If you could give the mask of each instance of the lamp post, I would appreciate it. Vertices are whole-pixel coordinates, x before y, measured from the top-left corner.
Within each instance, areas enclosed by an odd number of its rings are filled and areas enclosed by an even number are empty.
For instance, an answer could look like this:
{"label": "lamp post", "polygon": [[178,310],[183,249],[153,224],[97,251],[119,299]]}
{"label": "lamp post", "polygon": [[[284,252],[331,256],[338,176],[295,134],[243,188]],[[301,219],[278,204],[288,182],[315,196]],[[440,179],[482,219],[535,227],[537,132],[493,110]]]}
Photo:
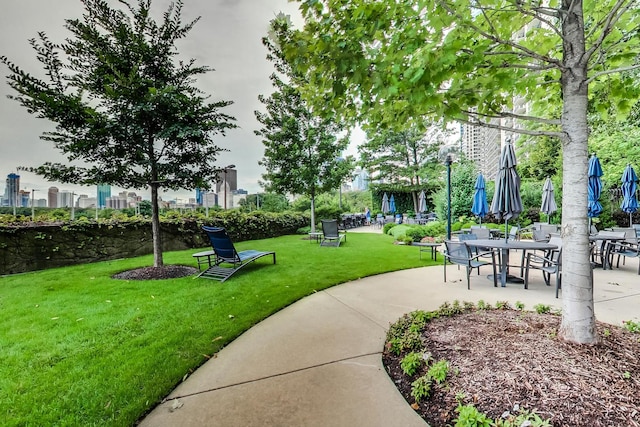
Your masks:
{"label": "lamp post", "polygon": [[75,209],[74,211],[75,205],[74,201],[75,195],[75,194],[73,191],[71,194],[71,212],[70,219],[73,220],[75,219]]}
{"label": "lamp post", "polygon": [[451,240],[451,166],[453,159],[450,153],[446,155],[445,164],[447,171],[447,226],[446,230],[447,236],[447,240]]}
{"label": "lamp post", "polygon": [[233,164],[226,166],[224,169],[224,210],[227,210],[227,173],[229,169],[232,169],[236,167],[234,164]]}
{"label": "lamp post", "polygon": [[209,217],[209,213],[208,198],[208,191],[205,191],[203,195],[204,199],[205,210],[205,214],[207,218]]}
{"label": "lamp post", "polygon": [[31,196],[32,217],[32,221],[35,221],[35,208],[34,210],[35,195],[36,189],[32,189]]}

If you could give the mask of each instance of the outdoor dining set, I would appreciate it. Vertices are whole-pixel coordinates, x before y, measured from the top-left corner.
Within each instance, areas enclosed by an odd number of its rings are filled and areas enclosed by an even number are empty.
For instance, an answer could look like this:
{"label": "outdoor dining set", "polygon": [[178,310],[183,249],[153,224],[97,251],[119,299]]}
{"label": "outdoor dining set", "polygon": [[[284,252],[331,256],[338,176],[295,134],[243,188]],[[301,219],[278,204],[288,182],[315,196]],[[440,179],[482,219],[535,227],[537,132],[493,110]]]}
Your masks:
{"label": "outdoor dining set", "polygon": [[[484,178],[479,173],[475,186],[475,192],[471,211],[481,219],[490,212],[495,216],[505,221],[504,231],[491,230],[481,225],[474,226],[457,234],[457,239],[452,238],[450,228],[444,244],[444,280],[448,263],[465,266],[467,275],[467,287],[470,288],[470,275],[472,270],[491,265],[492,271],[490,277],[495,285],[504,287],[509,283],[519,283],[528,289],[530,271],[541,270],[546,285],[551,286],[551,276],[555,277],[556,299],[561,288],[562,266],[562,239],[557,225],[536,223],[527,230],[530,234],[525,240],[523,231],[509,225],[509,221],[517,217],[523,210],[520,192],[520,179],[516,169],[515,150],[508,140],[501,152],[499,169],[495,182],[495,192],[490,209],[486,200]],[[628,258],[639,258],[638,272],[640,276],[640,247],[638,243],[640,232],[640,224],[626,228],[616,228],[598,231],[593,226],[589,235],[591,268],[615,269]],[[588,216],[590,220],[603,212],[598,200],[603,186],[599,178],[603,175],[598,157],[594,155],[589,159],[588,182]],[[632,213],[639,209],[635,190],[638,179],[631,165],[626,166],[622,179],[623,202],[620,209],[630,214],[628,223],[632,224]],[[549,219],[557,210],[552,182],[548,177],[543,186],[541,210]],[[520,251],[519,264],[511,262],[511,251]],[[518,268],[517,274],[512,267]]]}

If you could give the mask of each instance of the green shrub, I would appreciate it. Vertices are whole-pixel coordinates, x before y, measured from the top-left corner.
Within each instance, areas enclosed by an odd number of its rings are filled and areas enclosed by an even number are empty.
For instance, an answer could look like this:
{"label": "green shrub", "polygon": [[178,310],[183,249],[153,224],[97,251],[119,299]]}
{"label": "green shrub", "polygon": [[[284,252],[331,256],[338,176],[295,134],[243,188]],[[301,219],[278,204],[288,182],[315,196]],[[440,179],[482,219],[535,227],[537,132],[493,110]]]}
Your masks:
{"label": "green shrub", "polygon": [[413,376],[419,370],[422,365],[423,361],[422,354],[415,352],[410,352],[403,358],[400,364],[403,371],[407,376]]}
{"label": "green shrub", "polygon": [[392,222],[384,224],[383,229],[383,234],[389,234],[389,230],[399,225],[394,222]]}
{"label": "green shrub", "polygon": [[430,392],[431,388],[431,379],[427,376],[423,376],[412,382],[412,389],[411,394],[417,403],[418,402],[425,398],[429,397]]}

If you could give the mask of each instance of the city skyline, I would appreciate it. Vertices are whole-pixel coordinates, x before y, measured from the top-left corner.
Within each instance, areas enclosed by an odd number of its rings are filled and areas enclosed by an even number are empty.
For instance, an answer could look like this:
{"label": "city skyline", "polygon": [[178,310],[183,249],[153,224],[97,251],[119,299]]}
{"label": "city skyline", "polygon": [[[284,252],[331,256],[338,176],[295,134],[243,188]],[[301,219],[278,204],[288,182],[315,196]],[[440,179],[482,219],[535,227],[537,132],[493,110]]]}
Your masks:
{"label": "city skyline", "polygon": [[[267,34],[269,22],[280,12],[291,15],[294,23],[301,25],[297,5],[284,0],[262,0],[258,2],[238,0],[192,0],[184,5],[183,18],[185,22],[202,16],[191,32],[179,45],[180,60],[194,58],[199,65],[207,65],[216,70],[199,77],[197,84],[213,101],[228,100],[235,102],[223,111],[235,117],[239,128],[229,131],[226,137],[215,137],[216,144],[229,151],[221,153],[215,163],[222,168],[233,163],[241,176],[238,186],[252,193],[263,191],[258,182],[265,171],[258,163],[265,152],[260,138],[253,133],[260,126],[254,115],[254,110],[263,110],[257,95],[269,95],[273,90],[268,77],[275,69],[266,59],[267,52],[260,39]],[[36,167],[47,161],[68,162],[50,143],[39,139],[42,132],[52,129],[52,124],[31,115],[15,101],[6,98],[12,91],[6,82],[7,69],[2,67],[0,90],[0,144],[2,148],[0,159],[0,175],[18,172],[21,176],[21,189],[30,191],[34,188],[41,191],[53,186],[68,188],[77,193],[86,193],[90,187],[47,181],[29,172],[17,171],[19,167]],[[39,31],[44,31],[53,42],[61,42],[70,34],[64,27],[64,19],[80,17],[84,10],[79,0],[58,0],[54,3],[37,0],[5,3],[0,19],[0,52],[28,72],[41,77],[43,70],[27,40],[36,37]],[[194,197],[195,190],[162,192],[163,199]],[[166,10],[171,0],[154,0],[152,9],[157,19]],[[114,187],[114,191],[134,190],[148,198],[149,190]],[[356,142],[349,153],[354,155]],[[112,6],[121,6],[114,0]]]}

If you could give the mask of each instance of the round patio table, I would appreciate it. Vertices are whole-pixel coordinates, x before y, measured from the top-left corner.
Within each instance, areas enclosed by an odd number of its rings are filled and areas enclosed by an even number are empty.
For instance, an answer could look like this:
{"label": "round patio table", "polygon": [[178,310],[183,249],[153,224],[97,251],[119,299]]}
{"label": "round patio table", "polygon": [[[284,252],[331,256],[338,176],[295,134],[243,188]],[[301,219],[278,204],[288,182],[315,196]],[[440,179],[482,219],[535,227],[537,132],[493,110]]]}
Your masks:
{"label": "round patio table", "polygon": [[499,277],[501,286],[505,287],[508,280],[515,283],[524,283],[523,279],[509,274],[509,254],[512,249],[525,251],[530,250],[551,250],[558,249],[557,245],[542,242],[538,242],[523,240],[486,239],[485,239],[464,241],[468,246],[476,248],[491,248],[501,251],[500,270]]}

